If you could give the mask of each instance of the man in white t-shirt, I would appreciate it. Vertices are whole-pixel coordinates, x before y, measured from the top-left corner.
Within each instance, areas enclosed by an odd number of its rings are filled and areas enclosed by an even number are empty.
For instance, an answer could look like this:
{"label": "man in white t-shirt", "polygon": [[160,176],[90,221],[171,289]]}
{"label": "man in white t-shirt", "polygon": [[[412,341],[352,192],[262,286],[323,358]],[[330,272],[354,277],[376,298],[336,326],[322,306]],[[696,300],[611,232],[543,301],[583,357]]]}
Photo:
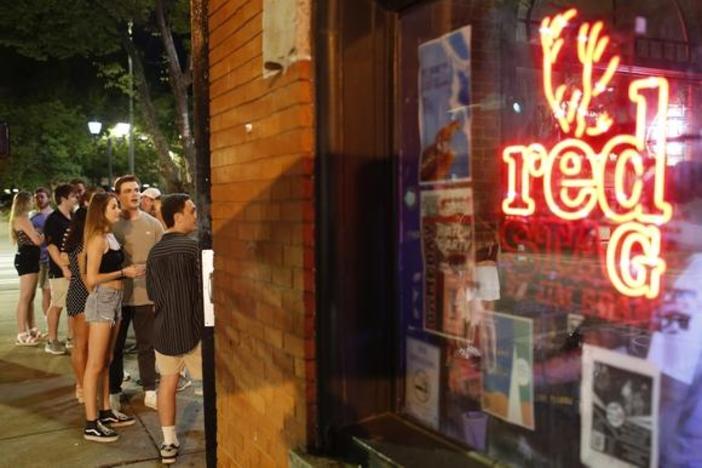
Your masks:
{"label": "man in white t-shirt", "polygon": [[[124,294],[122,306],[122,320],[115,344],[112,363],[110,367],[110,397],[112,409],[120,410],[119,398],[123,376],[123,351],[129,325],[132,320],[137,344],[139,374],[144,393],[144,405],[150,408],[157,410],[155,357],[153,343],[153,330],[154,314],[153,303],[149,300],[146,290],[145,277],[124,280]],[[150,249],[160,240],[163,233],[162,224],[155,218],[140,209],[140,184],[138,178],[132,175],[125,175],[115,180],[115,190],[119,198],[122,210],[122,218],[112,227],[115,236],[122,246],[125,254],[125,265],[135,264],[145,265]]]}

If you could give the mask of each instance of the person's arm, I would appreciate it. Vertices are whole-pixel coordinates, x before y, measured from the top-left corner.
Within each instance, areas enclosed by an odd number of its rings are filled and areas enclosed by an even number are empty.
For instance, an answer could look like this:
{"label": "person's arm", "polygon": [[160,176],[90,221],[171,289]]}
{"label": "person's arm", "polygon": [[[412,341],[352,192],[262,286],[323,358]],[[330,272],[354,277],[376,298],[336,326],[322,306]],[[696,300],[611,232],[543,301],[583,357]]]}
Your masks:
{"label": "person's arm", "polygon": [[161,239],[164,233],[164,229],[162,224],[157,219],[154,225],[155,243],[159,242]]}
{"label": "person's arm", "polygon": [[153,273],[153,262],[152,257],[150,252],[146,262],[146,276],[145,280],[148,299],[155,303],[156,293],[156,288],[154,283],[155,277]]}
{"label": "person's arm", "polygon": [[105,273],[99,273],[99,269],[106,246],[106,239],[102,236],[94,236],[88,243],[86,250],[87,259],[86,270],[86,288],[91,291],[99,284],[116,280],[126,277],[133,278],[139,275],[139,271],[135,265],[131,265],[115,272]]}
{"label": "person's arm", "polygon": [[71,273],[67,263],[66,258],[62,257],[60,251],[56,242],[61,240],[57,238],[58,235],[50,217],[45,224],[45,234],[47,241],[47,250],[51,259],[61,270],[63,275],[66,279],[70,279]]}
{"label": "person's arm", "polygon": [[77,255],[77,260],[78,268],[80,275],[80,280],[82,281],[83,285],[87,285],[87,270],[86,253],[84,248]]}
{"label": "person's arm", "polygon": [[28,218],[23,217],[18,219],[17,220],[17,227],[25,233],[36,246],[39,246],[43,243],[44,239],[43,235],[39,234],[36,230],[31,222]]}

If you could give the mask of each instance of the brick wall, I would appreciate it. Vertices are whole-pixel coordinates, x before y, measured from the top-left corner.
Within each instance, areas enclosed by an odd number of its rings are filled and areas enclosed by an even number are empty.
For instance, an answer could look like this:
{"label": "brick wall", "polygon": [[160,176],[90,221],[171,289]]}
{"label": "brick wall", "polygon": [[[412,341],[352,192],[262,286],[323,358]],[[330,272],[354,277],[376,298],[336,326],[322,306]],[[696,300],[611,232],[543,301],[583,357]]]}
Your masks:
{"label": "brick wall", "polygon": [[218,463],[222,466],[286,466],[289,449],[305,446],[310,440],[315,415],[313,196],[314,119],[312,65],[309,61],[296,62],[283,74],[266,79],[262,78],[262,0],[210,0],[209,5],[210,53],[212,209],[215,262],[214,290],[216,317],[215,355],[217,380],[218,434]]}

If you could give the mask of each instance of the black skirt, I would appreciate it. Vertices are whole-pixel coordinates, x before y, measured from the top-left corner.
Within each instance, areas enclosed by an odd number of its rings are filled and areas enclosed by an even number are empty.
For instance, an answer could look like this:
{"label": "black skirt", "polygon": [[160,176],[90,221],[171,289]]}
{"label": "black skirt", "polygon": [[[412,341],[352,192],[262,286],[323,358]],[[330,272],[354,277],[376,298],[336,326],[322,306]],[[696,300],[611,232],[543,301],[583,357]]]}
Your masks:
{"label": "black skirt", "polygon": [[38,273],[39,269],[40,247],[32,245],[23,245],[19,247],[15,257],[14,265],[19,276],[27,274]]}

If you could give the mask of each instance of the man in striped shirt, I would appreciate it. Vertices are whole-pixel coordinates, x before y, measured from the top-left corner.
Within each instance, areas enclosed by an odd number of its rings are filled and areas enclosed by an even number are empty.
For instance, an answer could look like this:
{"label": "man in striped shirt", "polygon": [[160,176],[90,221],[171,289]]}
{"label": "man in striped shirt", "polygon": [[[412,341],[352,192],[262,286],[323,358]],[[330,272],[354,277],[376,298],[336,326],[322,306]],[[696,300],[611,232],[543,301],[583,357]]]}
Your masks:
{"label": "man in striped shirt", "polygon": [[197,218],[195,205],[186,194],[173,194],[163,197],[161,211],[167,229],[159,242],[153,247],[148,255],[146,281],[148,295],[155,305],[154,332],[154,346],[156,353],[156,363],[161,375],[159,387],[158,409],[164,440],[160,450],[163,463],[175,463],[179,447],[175,428],[176,390],[180,373],[186,367],[194,379],[202,380],[201,339],[203,328],[203,307],[201,286],[200,253],[197,242],[188,236],[196,229]]}

